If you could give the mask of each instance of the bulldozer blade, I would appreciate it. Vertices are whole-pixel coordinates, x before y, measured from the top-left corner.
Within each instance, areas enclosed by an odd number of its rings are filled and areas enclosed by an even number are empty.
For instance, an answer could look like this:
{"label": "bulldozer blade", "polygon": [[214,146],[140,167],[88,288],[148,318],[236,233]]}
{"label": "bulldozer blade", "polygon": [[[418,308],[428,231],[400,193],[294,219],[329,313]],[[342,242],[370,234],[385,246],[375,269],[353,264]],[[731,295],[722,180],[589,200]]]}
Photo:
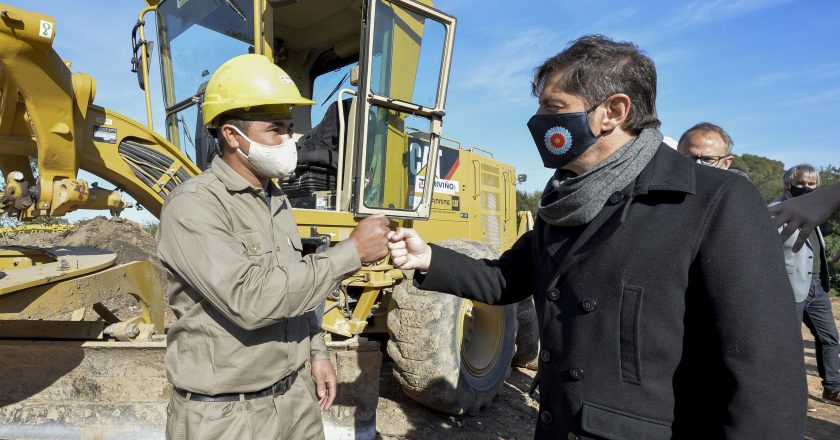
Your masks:
{"label": "bulldozer blade", "polygon": [[[171,391],[164,368],[165,342],[110,342],[0,340],[0,439],[68,439],[91,440],[120,439],[161,439],[165,437],[166,410]],[[329,342],[328,347],[338,380],[338,394],[332,408],[322,414],[327,440],[366,440],[375,438],[376,413],[380,369],[382,358],[378,343],[355,339],[341,342]]]}
{"label": "bulldozer blade", "polygon": [[167,403],[171,389],[165,375],[164,364],[165,342],[153,342],[11,341],[3,339],[0,343],[0,414],[0,439],[50,439],[61,438],[86,440],[119,438],[150,439],[163,438]]}

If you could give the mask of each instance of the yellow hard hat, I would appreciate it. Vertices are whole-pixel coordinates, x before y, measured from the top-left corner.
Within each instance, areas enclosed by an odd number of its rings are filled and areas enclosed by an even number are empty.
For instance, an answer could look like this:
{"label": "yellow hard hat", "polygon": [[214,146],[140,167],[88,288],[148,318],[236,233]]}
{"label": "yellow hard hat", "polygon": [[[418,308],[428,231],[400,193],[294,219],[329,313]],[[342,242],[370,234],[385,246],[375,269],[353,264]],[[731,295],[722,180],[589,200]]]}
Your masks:
{"label": "yellow hard hat", "polygon": [[313,105],[314,101],[302,97],[298,89],[288,74],[279,67],[270,62],[266,56],[254,54],[247,54],[232,58],[221,65],[207,83],[204,102],[201,106],[204,124],[209,125],[221,114],[234,110],[246,111],[257,106],[261,109],[276,107],[284,113],[289,111],[291,107],[298,105]]}

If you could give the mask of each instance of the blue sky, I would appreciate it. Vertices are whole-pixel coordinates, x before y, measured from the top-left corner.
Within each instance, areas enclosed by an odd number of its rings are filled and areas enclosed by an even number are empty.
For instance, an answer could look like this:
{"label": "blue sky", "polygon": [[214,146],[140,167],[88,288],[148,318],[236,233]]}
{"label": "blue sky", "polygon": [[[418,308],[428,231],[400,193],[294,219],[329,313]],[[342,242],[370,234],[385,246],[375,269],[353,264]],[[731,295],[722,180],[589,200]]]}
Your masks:
{"label": "blue sky", "polygon": [[[658,74],[658,109],[664,134],[676,138],[695,122],[710,121],[725,127],[735,141],[735,152],[761,155],[784,162],[787,167],[805,161],[819,166],[840,165],[840,126],[836,118],[840,109],[840,2],[830,0],[636,1],[438,0],[437,7],[458,18],[454,56],[443,135],[493,151],[498,159],[512,164],[530,179],[521,188],[531,191],[541,189],[551,172],[543,168],[525,124],[536,108],[536,100],[530,95],[529,80],[534,68],[578,36],[597,32],[618,40],[634,41],[654,59]],[[56,16],[55,48],[62,58],[73,62],[73,70],[89,73],[97,80],[96,103],[145,122],[143,95],[129,69],[130,31],[143,5],[143,1],[83,0],[15,0],[6,3]],[[156,55],[151,73],[155,102],[160,102]],[[130,212],[125,216],[142,221],[152,220],[151,216]],[[155,126],[161,129],[161,106],[157,104]],[[70,217],[76,219],[92,215],[79,213]]]}

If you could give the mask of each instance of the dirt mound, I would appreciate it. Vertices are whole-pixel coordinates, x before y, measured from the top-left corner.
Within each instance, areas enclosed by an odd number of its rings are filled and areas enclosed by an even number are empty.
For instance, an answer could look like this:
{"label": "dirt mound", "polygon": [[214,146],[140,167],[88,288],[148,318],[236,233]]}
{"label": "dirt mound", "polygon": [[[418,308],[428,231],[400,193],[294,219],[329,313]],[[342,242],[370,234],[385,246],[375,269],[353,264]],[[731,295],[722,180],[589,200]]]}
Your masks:
{"label": "dirt mound", "polygon": [[155,238],[140,225],[132,221],[117,217],[108,218],[100,216],[80,222],[72,229],[59,234],[59,244],[66,246],[77,246],[94,247],[109,250],[117,254],[117,264],[135,261],[147,260],[151,262],[162,272],[163,269],[156,255],[156,249]]}
{"label": "dirt mound", "polygon": [[[165,295],[166,278],[164,270],[157,257],[155,238],[139,224],[123,218],[99,216],[78,222],[71,230],[55,233],[23,233],[0,239],[0,245],[16,245],[46,247],[65,246],[93,247],[111,251],[117,255],[116,264],[145,260],[151,262],[158,271],[162,288],[161,294]],[[103,302],[121,318],[126,318],[137,315],[140,309],[132,298],[125,295]],[[167,305],[164,312],[166,325],[175,320]],[[87,316],[94,312],[87,312],[86,319],[96,319],[96,315]]]}

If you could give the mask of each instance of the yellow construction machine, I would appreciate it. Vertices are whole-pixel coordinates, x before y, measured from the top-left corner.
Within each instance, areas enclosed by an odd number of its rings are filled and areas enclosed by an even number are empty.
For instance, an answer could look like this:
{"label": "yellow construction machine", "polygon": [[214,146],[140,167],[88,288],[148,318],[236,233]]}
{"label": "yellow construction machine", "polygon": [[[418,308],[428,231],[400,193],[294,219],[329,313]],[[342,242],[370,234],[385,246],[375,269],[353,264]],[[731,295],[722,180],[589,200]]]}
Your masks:
{"label": "yellow construction machine", "polygon": [[[359,218],[383,212],[398,224],[419,229],[424,237],[478,257],[492,257],[511,246],[518,235],[514,168],[495,160],[490,152],[441,136],[456,20],[422,0],[147,0],[132,31],[133,66],[147,102],[146,125],[94,104],[97,84],[91,76],[72,69],[51,47],[62,26],[54,17],[0,4],[0,170],[6,179],[0,209],[6,215],[22,221],[84,209],[107,209],[116,214],[127,208],[123,192],[157,217],[166,196],[179,184],[205,169],[218,147],[201,122],[200,105],[208,76],[227,59],[246,53],[263,54],[289,73],[304,95],[320,101],[315,107],[294,109],[300,163],[294,176],[280,183],[294,207],[304,252],[317,252],[347,238]],[[58,436],[156,438],[162,435],[170,389],[162,366],[165,347],[164,290],[152,265],[144,261],[114,266],[115,254],[94,248],[0,248],[0,427],[0,438]],[[377,341],[385,342],[399,383],[410,397],[437,410],[457,414],[476,411],[489,404],[504,382],[514,353],[515,306],[495,307],[413,287],[409,274],[396,270],[387,259],[366,266],[343,282],[324,304],[323,323],[340,380],[337,404],[324,417],[328,438],[373,438],[381,354]],[[164,136],[154,131],[148,67],[157,53],[163,94]],[[113,295],[131,295],[140,305],[138,316],[118,318],[102,302]],[[81,169],[114,186],[108,190],[78,177]],[[156,38],[146,34],[146,19],[155,19]],[[85,310],[94,310],[99,318],[84,320]],[[37,171],[29,164],[36,157]]]}

